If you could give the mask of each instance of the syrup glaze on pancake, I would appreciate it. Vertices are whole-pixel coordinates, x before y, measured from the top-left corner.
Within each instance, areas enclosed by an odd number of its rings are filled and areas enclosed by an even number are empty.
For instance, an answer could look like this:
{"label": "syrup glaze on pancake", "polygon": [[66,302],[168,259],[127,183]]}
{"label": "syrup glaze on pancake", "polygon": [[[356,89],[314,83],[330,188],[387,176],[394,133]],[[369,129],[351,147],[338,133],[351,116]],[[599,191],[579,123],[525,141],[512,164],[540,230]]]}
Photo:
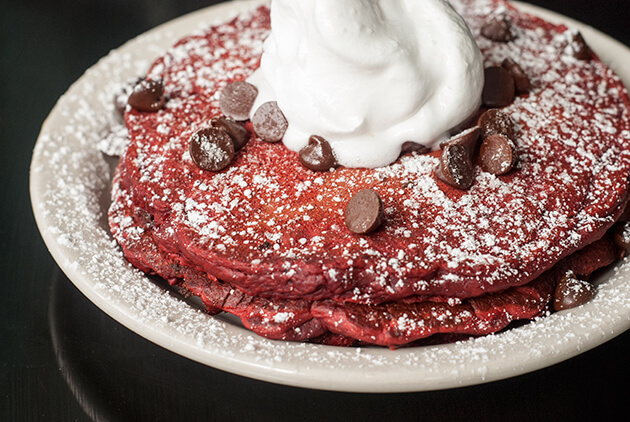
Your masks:
{"label": "syrup glaze on pancake", "polygon": [[[452,1],[471,27],[488,65],[499,65],[507,56],[519,63],[532,82],[531,90],[504,109],[516,123],[516,146],[520,162],[507,175],[495,176],[476,168],[474,185],[467,192],[454,189],[437,180],[433,172],[440,154],[407,154],[391,166],[375,169],[339,169],[321,174],[303,168],[296,154],[279,145],[252,139],[236,156],[230,167],[216,174],[195,167],[187,151],[190,136],[219,114],[218,93],[229,82],[245,79],[257,67],[269,22],[265,8],[181,41],[153,66],[148,75],[165,79],[166,107],[157,113],[128,112],[125,119],[132,141],[118,168],[120,187],[129,192],[130,210],[145,216],[150,225],[139,225],[125,213],[111,212],[112,231],[128,254],[127,239],[148,234],[158,249],[177,265],[194,270],[241,290],[246,295],[277,299],[310,300],[331,299],[338,303],[376,304],[405,298],[409,302],[463,299],[529,283],[566,256],[600,238],[617,217],[627,198],[630,167],[630,124],[626,89],[600,60],[577,60],[568,53],[569,30],[518,12],[502,1]],[[368,236],[352,234],[343,223],[344,206],[354,194],[365,187],[376,190],[385,204],[386,224]],[[511,22],[515,38],[507,43],[495,43],[478,34],[489,15],[505,12]],[[171,278],[156,267],[138,265],[143,269]]]}

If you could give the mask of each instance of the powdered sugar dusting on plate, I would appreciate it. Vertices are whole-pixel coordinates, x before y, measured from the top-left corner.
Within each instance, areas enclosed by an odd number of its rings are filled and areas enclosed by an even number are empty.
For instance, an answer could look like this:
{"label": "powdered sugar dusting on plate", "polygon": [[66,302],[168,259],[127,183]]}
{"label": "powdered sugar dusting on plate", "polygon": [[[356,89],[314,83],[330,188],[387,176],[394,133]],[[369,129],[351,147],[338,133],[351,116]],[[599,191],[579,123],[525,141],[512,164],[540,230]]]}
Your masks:
{"label": "powdered sugar dusting on plate", "polygon": [[376,348],[349,349],[298,343],[286,343],[266,340],[248,332],[226,317],[211,318],[153,285],[142,273],[129,265],[109,233],[106,222],[112,163],[96,149],[96,145],[116,123],[111,99],[118,87],[144,73],[152,60],[177,39],[202,22],[212,21],[219,16],[223,19],[252,3],[227,4],[221,9],[212,8],[153,32],[110,54],[89,71],[62,97],[45,124],[35,149],[31,169],[31,196],[39,227],[52,254],[69,278],[95,303],[123,324],[164,347],[201,362],[233,372],[270,381],[302,386],[350,391],[407,391],[453,387],[497,379],[540,368],[567,358],[595,346],[628,328],[630,324],[630,265],[626,262],[603,276],[596,299],[579,308],[554,314],[507,332],[452,344],[390,351]]}

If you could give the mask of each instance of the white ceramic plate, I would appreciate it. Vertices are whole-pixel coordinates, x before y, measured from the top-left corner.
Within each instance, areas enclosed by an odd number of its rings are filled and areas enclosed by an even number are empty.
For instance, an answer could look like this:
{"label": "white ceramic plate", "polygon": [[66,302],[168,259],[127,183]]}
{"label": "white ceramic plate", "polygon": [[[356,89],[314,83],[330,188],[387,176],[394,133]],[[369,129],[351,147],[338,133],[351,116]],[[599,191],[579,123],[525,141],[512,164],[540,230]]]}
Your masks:
{"label": "white ceramic plate", "polygon": [[[174,352],[210,366],[249,377],[289,385],[331,390],[363,392],[393,392],[431,390],[475,384],[509,377],[546,367],[595,347],[630,328],[630,264],[623,264],[603,275],[596,298],[578,309],[558,313],[504,333],[446,345],[392,350],[380,348],[346,348],[272,341],[254,335],[228,319],[212,318],[170,295],[149,281],[146,276],[128,264],[109,232],[106,219],[112,164],[94,147],[114,123],[112,96],[119,86],[145,73],[152,61],[182,36],[228,18],[260,1],[237,1],[213,6],[163,25],[131,41],[107,56],[86,72],[59,101],[44,124],[32,158],[30,183],[32,204],[40,231],[52,255],[68,277],[91,301],[122,324],[144,337]],[[593,49],[621,75],[630,87],[630,51],[621,44],[590,28],[548,11],[522,4],[521,8],[556,22],[563,22],[580,29]]]}

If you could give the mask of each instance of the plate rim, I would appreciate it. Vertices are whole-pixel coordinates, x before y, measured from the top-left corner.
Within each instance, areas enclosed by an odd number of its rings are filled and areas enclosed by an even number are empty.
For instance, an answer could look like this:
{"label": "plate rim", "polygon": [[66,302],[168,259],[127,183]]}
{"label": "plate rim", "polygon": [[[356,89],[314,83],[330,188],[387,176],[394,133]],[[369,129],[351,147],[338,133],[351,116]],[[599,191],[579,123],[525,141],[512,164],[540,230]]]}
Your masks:
{"label": "plate rim", "polygon": [[[459,353],[462,346],[458,343],[393,350],[372,348],[345,349],[328,346],[299,343],[289,343],[263,339],[243,329],[226,324],[225,334],[243,338],[245,349],[249,345],[256,347],[290,349],[297,353],[316,353],[346,356],[350,363],[354,361],[362,362],[361,354],[366,358],[365,363],[349,368],[330,367],[327,360],[320,364],[314,361],[276,362],[262,362],[255,358],[256,350],[218,352],[206,345],[195,347],[191,340],[137,318],[123,303],[113,303],[95,288],[96,280],[88,280],[75,265],[76,261],[60,243],[58,237],[48,229],[53,225],[43,210],[36,205],[43,202],[46,186],[37,169],[43,165],[42,148],[38,147],[44,143],[70,93],[76,90],[88,78],[93,69],[103,65],[114,53],[138,49],[140,45],[153,42],[152,37],[183,27],[189,28],[206,20],[223,21],[239,12],[267,2],[264,0],[236,0],[222,3],[182,16],[159,26],[127,42],[100,60],[80,77],[57,102],[44,122],[33,153],[29,183],[31,204],[38,228],[48,249],[58,265],[76,287],[94,304],[124,326],[158,345],[190,359],[221,370],[264,381],[300,387],[349,392],[370,392],[374,393],[424,391],[460,387],[503,379],[544,368],[582,353],[607,341],[630,328],[630,311],[601,332],[563,344],[563,353],[550,354],[537,359],[523,359],[522,355],[507,357],[501,361],[501,365],[488,367],[493,361],[472,363],[471,368],[446,376],[442,373],[416,369],[411,371],[414,376],[403,380],[397,377],[408,371],[404,362],[413,362],[417,354],[416,349],[423,349],[423,357],[434,352],[448,350],[453,353]],[[626,86],[630,86],[630,49],[602,32],[562,15],[533,5],[516,2],[517,8],[556,23],[578,28],[604,61],[619,74]],[[474,339],[482,348],[500,335],[490,335],[485,343],[483,339]],[[180,38],[175,35],[166,48]],[[630,279],[630,269],[622,277]],[[374,364],[383,356],[383,364]],[[618,58],[626,55],[626,63]],[[527,331],[527,327],[513,330]]]}

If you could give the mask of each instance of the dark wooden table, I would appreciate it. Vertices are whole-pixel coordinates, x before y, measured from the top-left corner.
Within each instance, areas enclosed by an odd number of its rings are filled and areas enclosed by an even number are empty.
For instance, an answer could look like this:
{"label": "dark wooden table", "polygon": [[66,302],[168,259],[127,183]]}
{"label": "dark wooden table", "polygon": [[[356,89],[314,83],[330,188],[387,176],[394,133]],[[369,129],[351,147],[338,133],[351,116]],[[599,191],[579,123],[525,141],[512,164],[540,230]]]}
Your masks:
{"label": "dark wooden table", "polygon": [[[82,420],[222,420],[226,421],[277,420],[315,421],[324,420],[512,420],[601,420],[597,416],[623,411],[627,405],[628,357],[630,350],[630,332],[566,362],[529,374],[488,384],[436,392],[366,395],[325,392],[275,385],[228,374],[191,361],[158,347],[121,326],[89,302],[62,273],[45,248],[34,222],[28,192],[28,172],[31,154],[40,126],[57,99],[90,65],[125,41],[165,21],[216,2],[197,0],[130,1],[122,0],[0,0],[0,283],[0,421],[31,420],[59,421]],[[532,2],[588,23],[630,46],[630,14],[628,0],[574,1],[540,0]]]}

